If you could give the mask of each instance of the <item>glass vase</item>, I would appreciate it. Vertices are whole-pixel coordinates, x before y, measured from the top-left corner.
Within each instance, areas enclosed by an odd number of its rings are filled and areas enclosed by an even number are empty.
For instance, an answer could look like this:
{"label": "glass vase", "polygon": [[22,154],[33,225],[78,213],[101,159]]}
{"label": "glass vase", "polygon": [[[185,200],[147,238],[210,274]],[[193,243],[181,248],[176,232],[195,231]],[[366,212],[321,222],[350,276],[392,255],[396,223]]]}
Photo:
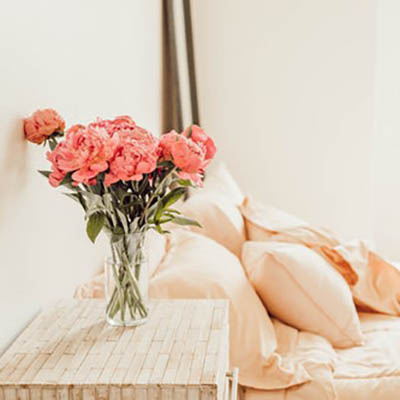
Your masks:
{"label": "glass vase", "polygon": [[148,318],[148,267],[145,249],[145,233],[131,233],[133,234],[113,235],[110,238],[111,256],[106,258],[105,267],[105,290],[107,306],[106,309],[106,317],[109,324],[116,326],[136,326],[145,323]]}

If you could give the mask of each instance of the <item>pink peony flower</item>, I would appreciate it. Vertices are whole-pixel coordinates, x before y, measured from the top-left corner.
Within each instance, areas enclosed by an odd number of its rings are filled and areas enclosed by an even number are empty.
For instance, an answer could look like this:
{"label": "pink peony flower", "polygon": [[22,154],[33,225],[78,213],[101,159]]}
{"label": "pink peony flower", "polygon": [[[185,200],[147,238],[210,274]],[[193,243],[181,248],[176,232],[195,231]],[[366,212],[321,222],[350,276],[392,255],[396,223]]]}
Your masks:
{"label": "pink peony flower", "polygon": [[52,164],[52,173],[49,179],[51,185],[57,187],[69,172],[73,172],[72,177],[75,185],[82,183],[91,185],[95,183],[95,179],[98,174],[108,169],[108,162],[113,156],[117,146],[117,142],[116,138],[111,138],[104,128],[86,127],[79,125],[75,125],[69,129],[65,140],[59,143],[53,151],[47,153],[47,158]]}
{"label": "pink peony flower", "polygon": [[159,140],[145,129],[140,127],[136,125],[135,129],[129,130],[121,130],[118,134],[120,142],[127,143],[133,140],[142,144],[148,147],[149,151],[153,151],[153,150],[158,148]]}
{"label": "pink peony flower", "polygon": [[56,132],[62,132],[65,127],[65,122],[61,117],[55,110],[51,109],[45,109],[43,110],[37,110],[33,115],[28,118],[24,119],[24,130],[25,136],[27,140],[34,143],[39,144],[43,143],[47,138]]}
{"label": "pink peony flower", "polygon": [[161,137],[160,141],[161,155],[162,159],[171,160],[180,170],[177,175],[184,179],[189,179],[198,184],[201,182],[201,176],[208,161],[205,158],[205,150],[193,141],[184,135],[179,134],[175,131],[171,131]]}
{"label": "pink peony flower", "polygon": [[203,129],[196,125],[192,125],[191,127],[186,128],[182,135],[188,137],[190,132],[190,139],[195,143],[202,148],[205,154],[205,160],[211,160],[214,156],[216,152],[216,147],[214,142],[211,137],[206,134]]}
{"label": "pink peony flower", "polygon": [[91,123],[87,126],[97,128],[104,128],[110,136],[113,136],[115,132],[126,131],[130,131],[134,130],[137,126],[136,124],[130,116],[120,116],[112,120],[103,120],[99,118],[94,122]]}
{"label": "pink peony flower", "polygon": [[153,172],[156,168],[159,153],[158,148],[158,140],[143,128],[137,127],[131,131],[123,130],[114,136],[118,136],[119,144],[113,158],[110,162],[110,172],[105,177],[105,184],[108,186],[120,180],[130,181],[131,180],[141,180],[144,174]]}

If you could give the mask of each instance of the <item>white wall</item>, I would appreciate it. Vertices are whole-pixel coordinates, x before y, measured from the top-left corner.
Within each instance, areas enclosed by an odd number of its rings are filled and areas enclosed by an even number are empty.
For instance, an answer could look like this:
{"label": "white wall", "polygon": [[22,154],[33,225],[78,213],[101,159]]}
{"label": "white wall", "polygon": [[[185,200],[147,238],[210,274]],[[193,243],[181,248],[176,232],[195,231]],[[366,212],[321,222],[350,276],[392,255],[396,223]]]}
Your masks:
{"label": "white wall", "polygon": [[59,297],[70,297],[77,283],[89,277],[100,264],[103,256],[102,246],[94,246],[86,239],[82,212],[77,205],[54,190],[36,173],[36,169],[47,167],[44,149],[26,143],[23,138],[21,119],[38,108],[53,107],[62,114],[68,123],[85,122],[98,116],[107,117],[124,114],[131,114],[140,124],[158,133],[160,124],[160,54],[161,20],[159,3],[142,0],[71,0],[65,1],[43,0],[13,0],[3,5],[0,15],[0,87],[1,93],[0,122],[0,258],[0,352],[43,305]]}
{"label": "white wall", "polygon": [[378,5],[377,22],[378,20],[376,99],[376,128],[371,150],[373,155],[373,183],[371,189],[371,196],[373,200],[372,214],[373,218],[373,229],[377,247],[389,258],[400,260],[400,151],[400,48],[399,44],[400,36],[400,2],[396,0],[379,0]]}
{"label": "white wall", "polygon": [[[400,192],[399,181],[400,119],[397,108],[400,103],[399,4],[398,0],[229,0],[192,1],[202,123],[219,143],[219,156],[225,160],[244,188],[263,200],[337,231],[346,237],[360,236],[375,240],[378,248],[390,257],[400,259],[398,240]],[[0,110],[0,250],[0,352],[43,304],[60,297],[71,295],[76,284],[85,279],[100,265],[103,254],[102,246],[92,246],[85,236],[81,209],[50,187],[34,170],[46,167],[43,150],[23,141],[21,118],[39,107],[53,107],[59,110],[68,122],[87,121],[95,117],[129,113],[145,126],[157,132],[160,125],[159,98],[160,76],[160,3],[141,0],[88,0],[82,1],[16,0],[3,7],[0,16],[0,87],[2,99]]]}
{"label": "white wall", "polygon": [[359,236],[372,239],[371,190],[371,145],[374,121],[374,90],[376,51],[376,5],[374,0],[230,0],[228,7],[225,0],[204,0],[193,2],[201,113],[202,123],[217,140],[220,155],[227,163],[244,188],[259,198],[316,223],[329,227],[346,237]]}

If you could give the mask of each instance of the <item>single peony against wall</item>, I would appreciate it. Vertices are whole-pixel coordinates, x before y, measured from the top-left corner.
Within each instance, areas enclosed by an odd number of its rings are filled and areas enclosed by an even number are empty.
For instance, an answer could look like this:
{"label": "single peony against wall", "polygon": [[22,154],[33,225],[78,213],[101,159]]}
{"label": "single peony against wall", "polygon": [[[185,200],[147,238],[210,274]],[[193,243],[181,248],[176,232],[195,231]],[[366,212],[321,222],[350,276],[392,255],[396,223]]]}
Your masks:
{"label": "single peony against wall", "polygon": [[55,110],[37,110],[32,116],[24,120],[25,138],[33,143],[49,145],[47,157],[52,169],[39,172],[47,178],[51,186],[67,189],[66,195],[77,202],[84,210],[87,223],[87,234],[93,243],[102,230],[109,238],[111,255],[106,261],[106,271],[107,321],[114,325],[137,325],[146,321],[148,313],[146,303],[148,282],[144,244],[146,232],[151,228],[162,234],[167,233],[163,226],[168,223],[183,225],[200,225],[195,221],[184,217],[173,206],[185,193],[188,187],[201,186],[205,170],[217,151],[214,142],[201,128],[195,125],[188,127],[182,134],[172,131],[158,138],[137,124],[128,116],[121,116],[111,120],[98,119],[86,125],[76,124],[65,130],[65,122]]}
{"label": "single peony against wall", "polygon": [[53,147],[56,143],[55,138],[57,136],[62,136],[65,126],[65,122],[55,110],[51,109],[45,109],[43,110],[38,110],[28,118],[24,119],[24,131],[26,139],[31,142],[38,144],[40,144],[48,140]]}

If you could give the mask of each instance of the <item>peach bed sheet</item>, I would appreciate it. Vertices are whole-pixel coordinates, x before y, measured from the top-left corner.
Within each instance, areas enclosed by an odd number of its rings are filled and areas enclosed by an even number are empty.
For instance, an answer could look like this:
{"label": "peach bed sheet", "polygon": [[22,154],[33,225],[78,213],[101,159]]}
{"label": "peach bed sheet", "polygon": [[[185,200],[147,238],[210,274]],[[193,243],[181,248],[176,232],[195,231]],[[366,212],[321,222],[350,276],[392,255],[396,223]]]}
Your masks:
{"label": "peach bed sheet", "polygon": [[[272,391],[264,391],[244,388],[244,400],[363,400],[367,399],[382,400],[391,400],[400,399],[400,318],[379,314],[359,313],[364,341],[363,345],[345,349],[334,349],[320,337],[302,332],[298,332],[293,356],[310,360],[305,366],[312,378],[311,382],[284,390]],[[278,325],[277,335],[286,335],[287,328],[282,326],[280,330]],[[287,338],[281,337],[282,342],[287,342]]]}

